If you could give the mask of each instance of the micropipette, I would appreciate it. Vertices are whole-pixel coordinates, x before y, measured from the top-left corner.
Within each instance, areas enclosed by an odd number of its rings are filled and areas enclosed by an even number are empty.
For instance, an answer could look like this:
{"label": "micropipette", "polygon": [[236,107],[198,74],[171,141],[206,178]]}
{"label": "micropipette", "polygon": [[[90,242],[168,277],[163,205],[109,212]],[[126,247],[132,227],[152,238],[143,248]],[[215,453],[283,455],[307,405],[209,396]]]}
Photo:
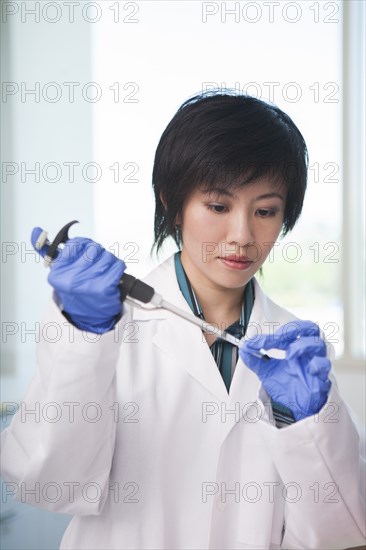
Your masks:
{"label": "micropipette", "polygon": [[[119,284],[121,293],[121,299],[132,306],[141,309],[165,309],[198,326],[205,332],[216,335],[219,338],[239,347],[241,340],[224,330],[222,330],[215,326],[165,300],[161,295],[155,292],[154,288],[148,285],[142,281],[129,274],[124,273]],[[45,245],[49,245],[45,258],[45,265],[50,266],[51,262],[56,258],[58,251],[58,246],[64,243],[69,239],[68,234],[69,228],[78,221],[72,221],[65,225],[58,233],[51,244],[47,238],[47,232],[43,231],[37,239],[36,248],[40,250]],[[260,358],[269,359],[265,352],[261,350],[258,352],[251,352]],[[149,303],[153,306],[153,308],[148,308],[141,305]]]}

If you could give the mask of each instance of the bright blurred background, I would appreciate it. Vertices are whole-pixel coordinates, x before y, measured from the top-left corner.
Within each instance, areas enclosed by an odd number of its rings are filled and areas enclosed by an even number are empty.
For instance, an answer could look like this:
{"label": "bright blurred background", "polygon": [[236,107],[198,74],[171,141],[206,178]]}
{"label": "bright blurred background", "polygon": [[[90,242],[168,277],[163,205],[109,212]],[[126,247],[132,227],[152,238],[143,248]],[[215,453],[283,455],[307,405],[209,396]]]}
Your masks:
{"label": "bright blurred background", "polygon": [[[362,417],[365,410],[365,236],[364,217],[365,195],[364,168],[364,25],[365,3],[359,0],[337,1],[242,1],[238,2],[154,1],[130,2],[126,1],[75,2],[2,2],[1,70],[2,86],[2,175],[1,188],[2,274],[2,402],[20,403],[35,369],[35,350],[40,318],[50,294],[46,272],[29,243],[30,231],[37,225],[48,230],[51,240],[62,225],[75,218],[81,223],[69,233],[94,238],[127,262],[130,272],[141,277],[176,249],[171,242],[159,258],[151,258],[154,204],[150,180],[154,155],[160,135],[181,103],[190,96],[205,89],[230,88],[274,102],[294,119],[304,136],[310,152],[309,186],[302,217],[293,232],[278,243],[265,265],[262,283],[272,298],[301,317],[317,321],[337,350],[335,366],[343,396]],[[9,514],[2,536],[2,549],[56,548],[68,518],[14,504],[7,497],[2,504],[5,516]]]}

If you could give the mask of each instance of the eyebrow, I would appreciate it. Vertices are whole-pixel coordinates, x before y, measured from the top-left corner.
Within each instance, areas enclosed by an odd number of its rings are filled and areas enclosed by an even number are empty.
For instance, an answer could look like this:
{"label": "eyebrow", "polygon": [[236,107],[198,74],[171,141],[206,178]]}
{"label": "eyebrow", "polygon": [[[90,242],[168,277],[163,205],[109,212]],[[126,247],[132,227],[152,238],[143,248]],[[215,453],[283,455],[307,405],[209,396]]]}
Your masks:
{"label": "eyebrow", "polygon": [[[235,197],[234,196],[231,192],[226,189],[222,188],[214,188],[210,189],[204,190],[202,192],[206,195],[213,194],[217,194],[226,196]],[[271,193],[267,193],[257,196],[254,200],[258,201],[263,199],[274,198],[278,198],[283,201],[285,200],[284,196],[281,194],[277,192],[269,192]]]}
{"label": "eyebrow", "polygon": [[283,201],[285,200],[284,196],[276,192],[270,192],[272,193],[267,193],[259,196],[254,200],[258,200],[270,198],[278,198],[282,200]]}
{"label": "eyebrow", "polygon": [[222,188],[214,187],[216,188],[206,189],[202,190],[202,193],[206,195],[213,194],[217,194],[224,195],[228,196],[233,197],[233,194],[226,189]]}

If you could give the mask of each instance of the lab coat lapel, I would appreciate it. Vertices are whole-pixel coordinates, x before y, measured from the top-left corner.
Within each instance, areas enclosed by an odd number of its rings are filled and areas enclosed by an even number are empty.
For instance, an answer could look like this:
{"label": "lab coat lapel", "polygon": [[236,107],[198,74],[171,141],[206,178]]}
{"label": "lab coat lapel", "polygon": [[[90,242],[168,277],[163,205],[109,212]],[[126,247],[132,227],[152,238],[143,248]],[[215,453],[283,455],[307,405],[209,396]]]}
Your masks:
{"label": "lab coat lapel", "polygon": [[[153,345],[157,346],[162,353],[162,362],[168,355],[172,368],[184,369],[201,384],[221,402],[226,402],[230,399],[223,380],[208,345],[204,339],[201,329],[185,320],[168,311],[161,309],[141,310],[134,308],[132,312],[132,319],[138,321],[159,320],[155,325],[155,329],[152,339]],[[171,256],[147,276],[144,281],[155,289],[166,300],[187,312],[191,311],[180,290],[175,275],[174,256]]]}
{"label": "lab coat lapel", "polygon": [[173,313],[166,323],[160,323],[152,340],[154,345],[158,346],[163,353],[170,355],[173,364],[177,367],[185,370],[217,398],[222,402],[227,402],[229,398],[225,385],[208,345],[207,344],[199,327],[192,325],[188,325],[187,321],[180,319],[175,319]]}
{"label": "lab coat lapel", "polygon": [[[255,373],[254,373],[238,358],[230,388],[230,399],[235,402],[240,402],[244,404],[252,403],[257,399],[259,391],[261,385],[259,379]],[[247,330],[247,336],[255,336],[260,330],[263,331],[263,321],[265,320],[263,314],[263,295],[257,282],[254,279],[255,287],[255,299]]]}

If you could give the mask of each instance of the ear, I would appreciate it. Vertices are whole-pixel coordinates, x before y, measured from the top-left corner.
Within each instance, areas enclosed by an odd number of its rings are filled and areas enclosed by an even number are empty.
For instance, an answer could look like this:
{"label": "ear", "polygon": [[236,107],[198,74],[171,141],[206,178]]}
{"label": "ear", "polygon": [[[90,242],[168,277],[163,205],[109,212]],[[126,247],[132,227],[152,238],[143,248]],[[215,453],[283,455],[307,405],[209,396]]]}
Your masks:
{"label": "ear", "polygon": [[166,203],[165,199],[163,195],[163,194],[162,190],[159,195],[161,201],[166,211]]}
{"label": "ear", "polygon": [[[165,209],[166,211],[167,209],[166,202],[162,192],[162,190],[159,195],[159,197]],[[174,225],[180,225],[181,223],[181,217],[178,213],[175,219]]]}

